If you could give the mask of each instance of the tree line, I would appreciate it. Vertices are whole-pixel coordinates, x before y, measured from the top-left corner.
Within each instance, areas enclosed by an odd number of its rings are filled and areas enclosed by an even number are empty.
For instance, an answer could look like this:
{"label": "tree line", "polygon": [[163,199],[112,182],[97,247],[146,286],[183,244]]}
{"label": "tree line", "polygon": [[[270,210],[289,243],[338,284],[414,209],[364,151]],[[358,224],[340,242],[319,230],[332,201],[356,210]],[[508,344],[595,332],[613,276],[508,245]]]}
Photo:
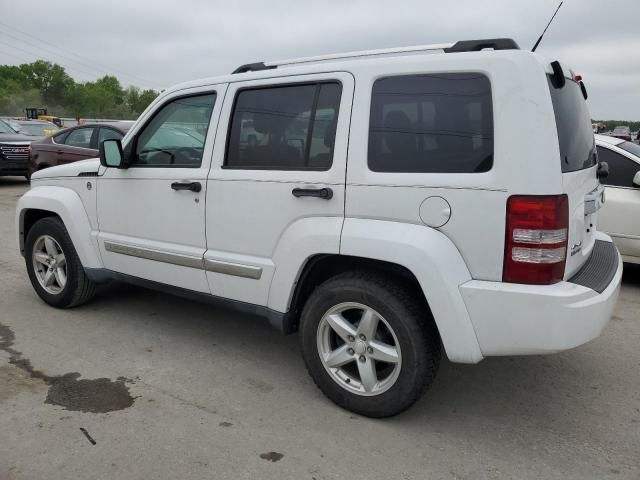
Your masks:
{"label": "tree line", "polygon": [[136,119],[159,93],[152,89],[141,89],[135,86],[123,87],[115,76],[108,75],[89,82],[77,82],[66,73],[64,67],[44,60],[39,60],[32,63],[16,66],[0,65],[0,115],[9,116],[24,116],[26,107],[47,108],[48,114],[60,117],[121,119]]}

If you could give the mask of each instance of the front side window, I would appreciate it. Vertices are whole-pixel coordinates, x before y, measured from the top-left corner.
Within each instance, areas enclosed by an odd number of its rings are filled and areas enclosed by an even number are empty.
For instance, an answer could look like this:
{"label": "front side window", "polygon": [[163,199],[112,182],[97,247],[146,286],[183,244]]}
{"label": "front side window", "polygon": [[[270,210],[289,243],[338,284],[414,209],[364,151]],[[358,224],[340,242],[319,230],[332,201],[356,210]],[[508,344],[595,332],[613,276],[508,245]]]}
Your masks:
{"label": "front side window", "polygon": [[[94,128],[90,127],[85,127],[76,129],[70,132],[64,141],[64,144],[75,147],[91,149],[91,139],[93,134]],[[57,139],[55,140],[59,143]]]}
{"label": "front side window", "polygon": [[637,172],[640,171],[640,164],[633,161],[605,147],[597,146],[598,157],[599,161],[607,162],[609,171],[609,175],[605,178],[601,179],[602,183],[609,186],[613,186],[634,188],[633,179]]}
{"label": "front side window", "polygon": [[203,95],[193,96],[176,99],[163,106],[141,132],[136,140],[135,155],[131,166],[144,167],[169,167],[195,168],[200,167],[208,128],[216,97],[215,92]]}
{"label": "front side window", "polygon": [[488,77],[475,73],[446,73],[397,76],[378,79],[373,85],[369,126],[368,163],[370,170],[378,172],[439,173],[464,173],[485,172],[491,169],[493,162],[493,116],[491,86]]}
{"label": "front side window", "polygon": [[231,122],[224,168],[251,169],[306,170],[328,170],[332,163],[341,89],[340,83],[335,82],[273,87],[241,90],[237,95]]}

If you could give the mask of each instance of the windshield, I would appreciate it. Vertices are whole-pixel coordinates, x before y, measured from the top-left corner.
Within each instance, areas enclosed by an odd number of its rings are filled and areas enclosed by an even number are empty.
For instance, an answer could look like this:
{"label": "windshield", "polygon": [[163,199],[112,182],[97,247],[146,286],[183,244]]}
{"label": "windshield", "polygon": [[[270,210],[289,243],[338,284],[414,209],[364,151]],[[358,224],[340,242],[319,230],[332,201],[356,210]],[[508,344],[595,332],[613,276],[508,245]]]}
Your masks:
{"label": "windshield", "polygon": [[626,141],[616,145],[616,146],[638,157],[640,157],[640,145],[630,142]]}
{"label": "windshield", "polygon": [[54,124],[50,124],[23,122],[19,124],[20,132],[26,135],[35,136],[46,136],[51,135],[59,130]]}
{"label": "windshield", "polygon": [[0,133],[7,133],[12,134],[17,133],[16,131],[12,129],[9,125],[2,121],[0,121]]}
{"label": "windshield", "polygon": [[595,165],[597,161],[594,138],[590,114],[579,84],[573,81],[567,81],[563,88],[554,88],[549,78],[549,85],[554,111],[561,157],[562,172],[566,173],[589,168]]}
{"label": "windshield", "polygon": [[630,131],[628,127],[617,127],[612,131],[615,133],[627,133]]}

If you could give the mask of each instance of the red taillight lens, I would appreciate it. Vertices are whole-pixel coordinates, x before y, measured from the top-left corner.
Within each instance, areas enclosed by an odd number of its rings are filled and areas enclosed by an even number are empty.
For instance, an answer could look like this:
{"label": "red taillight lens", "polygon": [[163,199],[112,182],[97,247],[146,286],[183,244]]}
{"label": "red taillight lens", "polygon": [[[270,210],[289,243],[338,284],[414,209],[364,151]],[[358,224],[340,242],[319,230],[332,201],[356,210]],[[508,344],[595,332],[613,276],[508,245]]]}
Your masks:
{"label": "red taillight lens", "polygon": [[515,283],[538,284],[552,284],[562,280],[564,273],[566,257],[568,232],[568,197],[564,195],[552,196],[511,196],[507,202],[506,234],[503,273],[503,281]]}

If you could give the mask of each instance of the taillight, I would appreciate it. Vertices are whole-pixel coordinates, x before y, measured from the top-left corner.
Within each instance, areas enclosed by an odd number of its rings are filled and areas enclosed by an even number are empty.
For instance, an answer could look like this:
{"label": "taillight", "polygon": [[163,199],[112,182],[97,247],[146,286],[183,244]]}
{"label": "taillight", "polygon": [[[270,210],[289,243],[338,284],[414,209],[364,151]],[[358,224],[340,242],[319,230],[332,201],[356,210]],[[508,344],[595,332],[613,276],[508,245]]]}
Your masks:
{"label": "taillight", "polygon": [[503,271],[503,281],[515,283],[538,284],[553,284],[563,279],[566,259],[568,231],[568,199],[567,195],[541,196],[516,196],[508,197],[507,206],[505,253]]}

